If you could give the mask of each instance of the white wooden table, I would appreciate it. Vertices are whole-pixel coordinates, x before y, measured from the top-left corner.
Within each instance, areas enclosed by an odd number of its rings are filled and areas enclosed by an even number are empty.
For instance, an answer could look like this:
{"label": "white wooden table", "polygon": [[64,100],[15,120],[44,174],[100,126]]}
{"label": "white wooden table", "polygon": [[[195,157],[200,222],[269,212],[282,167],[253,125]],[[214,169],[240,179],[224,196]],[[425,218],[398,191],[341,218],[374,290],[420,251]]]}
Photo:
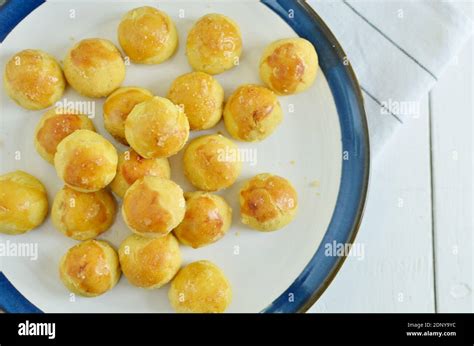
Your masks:
{"label": "white wooden table", "polygon": [[[369,192],[364,219],[356,241],[364,246],[365,258],[349,257],[333,282],[316,304],[311,308],[311,312],[474,312],[473,291],[473,176],[474,56],[474,42],[472,38],[447,69],[433,90],[423,98],[419,117],[402,128],[390,141],[372,164]],[[474,19],[474,5],[472,1],[458,2],[454,3]]]}

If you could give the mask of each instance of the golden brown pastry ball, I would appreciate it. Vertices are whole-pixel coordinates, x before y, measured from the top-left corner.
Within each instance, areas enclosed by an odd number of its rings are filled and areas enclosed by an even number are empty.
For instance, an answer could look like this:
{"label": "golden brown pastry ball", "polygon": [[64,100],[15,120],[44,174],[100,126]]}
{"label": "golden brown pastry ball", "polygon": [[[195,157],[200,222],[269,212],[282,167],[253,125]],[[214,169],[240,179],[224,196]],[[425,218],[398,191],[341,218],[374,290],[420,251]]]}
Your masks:
{"label": "golden brown pastry ball", "polygon": [[123,144],[128,145],[125,136],[125,121],[129,114],[136,105],[153,97],[153,94],[147,89],[136,87],[123,87],[116,90],[110,95],[106,99],[103,106],[104,125],[107,131],[117,140]]}
{"label": "golden brown pastry ball", "polygon": [[148,237],[160,237],[165,235],[173,229],[183,220],[185,212],[185,201],[182,190],[177,184],[170,180],[158,177],[150,176],[146,176],[139,179],[129,188],[125,194],[122,207],[122,214],[125,222],[132,231],[140,235]]}
{"label": "golden brown pastry ball", "polygon": [[288,39],[284,39],[274,42],[267,47],[264,52],[260,62],[260,77],[265,84],[279,95],[287,95],[301,92],[309,88],[314,82],[318,69],[318,56],[314,47],[309,41],[301,38],[292,38]]}
{"label": "golden brown pastry ball", "polygon": [[105,190],[89,193],[79,192],[66,186],[56,194],[53,204],[51,214],[53,223],[57,229],[67,236],[77,240],[88,240],[96,237],[110,228],[114,220],[116,212],[116,203],[111,193]]}
{"label": "golden brown pastry ball", "polygon": [[62,140],[57,147],[57,151],[54,159],[54,163],[57,174],[69,187],[82,192],[92,192],[100,190],[109,184],[115,177],[118,159],[117,152],[113,145],[100,135],[90,130],[77,130]]}
{"label": "golden brown pastry ball", "polygon": [[294,218],[296,214],[298,205],[296,191],[289,181],[284,178],[274,175],[264,173],[256,176],[246,182],[240,191],[240,203],[242,222],[252,228],[262,231],[275,231],[289,224]]}
{"label": "golden brown pastry ball", "polygon": [[54,57],[42,51],[38,50],[27,49],[20,52],[13,56],[6,64],[4,74],[4,85],[8,95],[18,104],[22,107],[31,110],[37,110],[46,108],[52,105],[62,97],[66,84],[62,71],[60,66]]}
{"label": "golden brown pastry ball", "polygon": [[221,313],[225,311],[230,304],[232,297],[232,290],[229,282],[222,271],[214,264],[209,261],[201,260],[190,264],[181,269],[172,281],[168,294],[169,299],[172,306],[177,312],[188,313]]}
{"label": "golden brown pastry ball", "polygon": [[45,188],[39,180],[29,174],[22,171],[16,171],[0,176],[0,233],[3,233],[12,235],[21,234],[31,230],[40,225],[46,217],[48,210],[48,202]]}
{"label": "golden brown pastry ball", "polygon": [[168,98],[174,103],[184,107],[184,111],[189,121],[191,130],[202,130],[212,128],[218,123],[221,118],[222,114],[224,98],[224,90],[217,80],[208,74],[201,72],[192,72],[178,77],[173,83],[168,93]]}
{"label": "golden brown pastry ball", "polygon": [[262,140],[271,135],[281,122],[283,116],[281,107],[277,98],[273,91],[261,86],[255,85],[243,85],[236,90],[230,97],[227,102],[224,111],[224,120],[227,131],[236,139],[249,142]]}
{"label": "golden brown pastry ball", "polygon": [[68,290],[76,294],[87,297],[93,297],[101,295],[114,287],[120,278],[121,273],[117,253],[107,242],[98,240],[87,240],[76,245],[70,248],[60,261],[59,270],[61,280]]}
{"label": "golden brown pastry ball", "polygon": [[48,110],[41,118],[36,128],[34,142],[36,149],[43,159],[52,164],[54,163],[54,157],[59,143],[66,137],[73,132],[79,129],[85,129],[95,131],[93,123],[86,115],[82,115],[76,112],[70,111],[64,111],[59,108]]}
{"label": "golden brown pastry ball", "polygon": [[194,25],[188,34],[186,46],[186,54],[189,62],[193,69],[210,74],[218,74],[230,69],[237,65],[242,52],[242,40],[240,30],[237,24],[232,19],[220,14],[208,14],[199,19]]}
{"label": "golden brown pastry ball", "polygon": [[146,159],[137,154],[134,150],[130,149],[130,150],[123,152],[119,157],[117,173],[110,186],[113,192],[117,194],[118,196],[123,198],[127,190],[136,180],[145,176],[155,176],[163,178],[170,179],[170,166],[168,161],[166,158]]}
{"label": "golden brown pastry ball", "polygon": [[186,203],[186,212],[183,220],[178,227],[174,229],[174,233],[181,243],[196,248],[202,247],[215,242],[222,238],[227,232],[230,227],[232,219],[232,209],[221,196],[203,192],[192,192],[190,193],[185,193]]}
{"label": "golden brown pastry ball", "polygon": [[166,284],[173,278],[180,268],[181,262],[181,254],[177,240],[171,233],[167,235],[159,238],[148,238],[136,235],[132,235],[126,238],[120,246],[119,251],[119,257],[122,270],[124,274],[132,285],[149,289],[158,288]]}
{"label": "golden brown pastry ball", "polygon": [[120,23],[118,30],[118,39],[122,48],[129,58],[135,63],[152,64],[158,64],[166,60],[174,54],[178,44],[178,35],[174,24],[170,17],[164,12],[149,6],[145,6],[131,10],[125,14]]}
{"label": "golden brown pastry ball", "polygon": [[204,191],[214,191],[226,188],[233,184],[241,173],[241,163],[238,156],[238,148],[232,141],[221,135],[215,135],[208,135],[199,137],[190,142],[184,153],[183,161],[184,165],[184,172],[189,181],[197,188]]}
{"label": "golden brown pastry ball", "polygon": [[125,135],[128,142],[133,149],[144,158],[151,158],[168,157],[177,153],[185,144],[189,135],[189,123],[185,114],[181,108],[167,99],[155,96],[149,100],[136,105],[125,121]]}
{"label": "golden brown pastry ball", "polygon": [[125,64],[119,51],[109,40],[94,38],[82,40],[73,46],[69,51],[64,61],[64,70],[65,76],[68,82],[76,91],[85,96],[92,97],[106,97],[121,85],[125,77]]}

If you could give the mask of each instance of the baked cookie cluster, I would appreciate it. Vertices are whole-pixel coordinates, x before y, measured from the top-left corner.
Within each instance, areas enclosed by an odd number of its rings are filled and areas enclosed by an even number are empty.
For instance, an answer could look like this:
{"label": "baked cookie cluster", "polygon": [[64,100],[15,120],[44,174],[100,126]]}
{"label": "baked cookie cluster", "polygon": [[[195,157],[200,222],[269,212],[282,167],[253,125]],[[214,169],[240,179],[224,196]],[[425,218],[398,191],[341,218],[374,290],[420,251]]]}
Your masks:
{"label": "baked cookie cluster", "polygon": [[[103,123],[106,130],[119,143],[130,147],[119,154],[114,144],[98,133],[91,118],[74,110],[49,108],[39,120],[34,135],[34,146],[41,157],[54,167],[64,186],[53,198],[51,213],[53,225],[65,236],[80,241],[66,252],[59,264],[60,278],[69,291],[91,298],[106,293],[116,285],[122,273],[131,285],[147,289],[156,289],[170,283],[168,296],[171,306],[178,312],[225,312],[232,300],[231,285],[223,271],[210,261],[202,260],[184,265],[180,245],[198,248],[214,244],[224,237],[232,226],[232,209],[219,192],[239,182],[243,163],[236,159],[222,159],[221,152],[238,152],[238,142],[260,142],[277,132],[283,121],[283,112],[278,96],[303,92],[313,84],[318,70],[318,57],[313,44],[301,38],[289,38],[273,42],[263,51],[259,69],[262,85],[242,84],[225,99],[224,90],[215,76],[237,67],[245,49],[239,24],[223,14],[208,14],[197,20],[188,33],[184,52],[193,71],[177,77],[171,84],[167,94],[160,96],[141,86],[122,86],[126,73],[125,56],[134,64],[159,65],[173,57],[179,44],[177,28],[171,17],[153,6],[134,8],[123,16],[117,30],[119,48],[110,40],[99,38],[84,38],[69,49],[61,65],[52,55],[38,50],[27,49],[14,54],[5,66],[4,83],[7,94],[20,106],[29,110],[39,110],[51,107],[61,98],[67,84],[81,95],[92,98],[104,98]],[[265,232],[278,230],[289,224],[297,215],[298,199],[295,187],[285,178],[269,173],[260,173],[243,183],[238,194],[241,222],[249,228]],[[47,216],[49,206],[45,188],[39,180],[22,170],[0,175],[0,232],[12,235],[25,233],[39,226]],[[113,226],[118,209],[131,233],[116,251],[108,242],[95,239]],[[183,172],[196,191],[185,191],[172,180],[168,158],[183,150]],[[192,132],[213,129],[222,119],[230,136],[218,133],[189,137]]]}

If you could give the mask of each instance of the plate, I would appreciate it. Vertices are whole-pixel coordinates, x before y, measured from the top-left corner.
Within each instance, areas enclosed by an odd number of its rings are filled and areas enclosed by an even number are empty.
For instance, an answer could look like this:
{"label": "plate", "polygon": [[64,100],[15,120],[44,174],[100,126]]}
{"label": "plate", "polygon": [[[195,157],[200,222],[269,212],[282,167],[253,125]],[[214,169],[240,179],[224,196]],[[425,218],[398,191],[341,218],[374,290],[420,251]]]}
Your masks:
{"label": "plate", "polygon": [[[260,1],[174,1],[152,2],[172,17],[179,32],[180,47],[174,57],[159,66],[129,65],[124,85],[136,85],[150,89],[158,96],[165,95],[173,79],[191,70],[183,52],[187,33],[198,17],[214,12],[228,15],[240,25],[244,44],[244,52],[239,66],[216,77],[223,86],[227,96],[240,85],[246,83],[260,83],[258,76],[259,60],[265,46],[280,38],[300,36],[310,40],[318,51],[321,70],[313,86],[304,93],[279,98],[285,114],[283,122],[272,136],[260,143],[238,143],[239,148],[249,153],[239,180],[230,188],[220,193],[234,209],[233,226],[227,235],[217,243],[196,250],[182,246],[184,263],[205,259],[213,261],[225,272],[233,286],[233,300],[227,312],[295,312],[307,310],[327,287],[344,260],[344,255],[327,255],[326,246],[350,243],[354,240],[361,218],[367,189],[369,166],[368,134],[361,93],[355,76],[339,44],[324,23],[304,1],[270,0]],[[38,229],[19,236],[0,235],[4,248],[19,246],[31,247],[33,256],[1,256],[0,307],[11,312],[173,312],[167,298],[168,287],[156,290],[146,290],[132,287],[124,276],[113,290],[97,298],[82,298],[71,295],[63,286],[58,277],[58,262],[61,257],[76,241],[65,237],[53,227],[49,217]],[[80,39],[91,37],[107,38],[117,44],[116,32],[121,16],[130,9],[151,3],[146,1],[52,1],[44,3],[36,1],[9,1],[0,11],[1,32],[8,33],[1,46],[0,55],[1,74],[7,59],[24,48],[40,48],[61,60],[72,45]],[[240,221],[237,196],[239,187],[244,180],[263,172],[270,172],[286,177],[294,184],[299,196],[299,210],[296,219],[284,229],[268,234],[247,229]],[[2,90],[0,97],[1,126],[0,131],[1,174],[18,169],[31,173],[44,183],[50,203],[62,185],[53,168],[37,154],[33,145],[33,133],[42,111],[27,111],[14,104]],[[127,148],[119,144],[104,130],[102,118],[102,99],[87,99],[68,88],[63,101],[74,102],[87,101],[95,110],[94,123],[98,131],[123,151]],[[130,232],[118,213],[114,226],[100,237],[117,247]],[[170,159],[172,178],[186,190],[193,190],[182,174],[182,152]],[[219,131],[228,136],[222,124],[211,130],[192,133],[192,137]]]}

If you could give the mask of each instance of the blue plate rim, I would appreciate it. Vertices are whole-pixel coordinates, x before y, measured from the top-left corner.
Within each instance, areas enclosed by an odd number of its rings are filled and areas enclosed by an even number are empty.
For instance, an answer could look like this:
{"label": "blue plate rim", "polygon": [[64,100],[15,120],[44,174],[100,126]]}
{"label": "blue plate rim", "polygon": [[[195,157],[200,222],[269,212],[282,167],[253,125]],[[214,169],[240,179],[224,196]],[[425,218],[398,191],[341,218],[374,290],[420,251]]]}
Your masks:
{"label": "blue plate rim", "polygon": [[[311,6],[305,0],[260,0],[280,16],[300,36],[312,42],[318,51],[320,67],[326,77],[335,101],[340,123],[343,148],[343,155],[347,153],[356,159],[343,160],[340,187],[335,208],[330,223],[320,244],[315,254],[295,281],[276,300],[261,312],[306,312],[321,296],[335,277],[345,261],[346,256],[325,256],[323,244],[331,244],[335,241],[344,244],[353,244],[361,223],[364,211],[369,182],[370,164],[370,151],[368,127],[363,98],[357,78],[343,49],[332,32]],[[315,37],[319,38],[317,43]]]}
{"label": "blue plate rim", "polygon": [[[335,240],[339,243],[353,244],[363,216],[369,181],[370,157],[369,136],[362,94],[355,74],[350,64],[345,63],[346,55],[335,37],[324,22],[304,0],[261,0],[261,2],[273,11],[292,27],[298,35],[314,42],[315,33],[320,40],[316,46],[320,57],[320,66],[327,79],[337,107],[343,144],[343,152],[353,155],[355,159],[343,160],[340,187],[335,210],[322,241],[315,254],[295,281],[276,299],[261,312],[305,312],[316,302],[330,284],[343,264],[346,256],[324,256],[322,244]],[[20,21],[45,1],[39,0],[22,1],[18,0],[8,0],[0,9],[0,43],[9,34]],[[0,305],[6,312],[42,312],[22,295],[9,281],[4,274],[0,272]],[[325,53],[321,54],[321,48],[324,41]]]}

